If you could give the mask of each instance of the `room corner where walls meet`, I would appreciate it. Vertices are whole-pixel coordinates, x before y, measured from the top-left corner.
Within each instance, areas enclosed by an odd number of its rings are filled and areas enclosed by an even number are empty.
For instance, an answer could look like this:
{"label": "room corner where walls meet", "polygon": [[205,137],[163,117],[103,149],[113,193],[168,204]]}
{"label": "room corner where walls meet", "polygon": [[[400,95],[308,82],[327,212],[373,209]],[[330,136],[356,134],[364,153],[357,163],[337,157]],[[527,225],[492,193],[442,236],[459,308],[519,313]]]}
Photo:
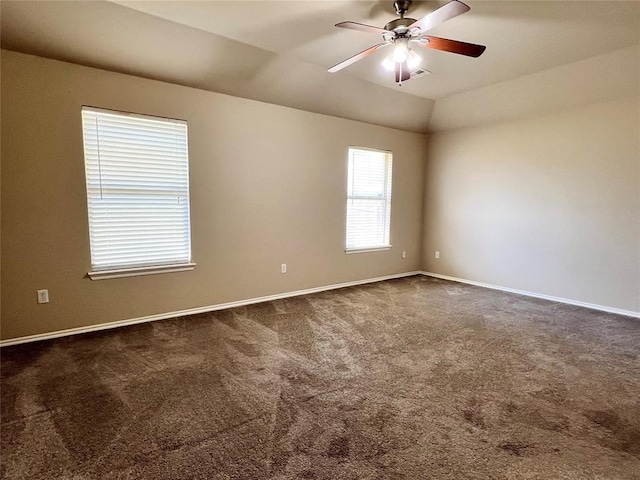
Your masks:
{"label": "room corner where walls meet", "polygon": [[[432,124],[438,129],[427,136],[422,270],[442,275],[631,312],[640,312],[640,130],[640,49],[637,45],[569,65],[436,101]],[[545,94],[546,101],[537,102]]]}

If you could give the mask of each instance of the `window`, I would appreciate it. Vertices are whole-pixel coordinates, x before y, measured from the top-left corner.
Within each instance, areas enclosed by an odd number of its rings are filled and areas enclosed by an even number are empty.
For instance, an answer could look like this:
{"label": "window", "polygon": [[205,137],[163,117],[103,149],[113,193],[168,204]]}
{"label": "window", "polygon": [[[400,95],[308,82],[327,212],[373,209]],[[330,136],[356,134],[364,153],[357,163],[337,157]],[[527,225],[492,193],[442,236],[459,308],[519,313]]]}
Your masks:
{"label": "window", "polygon": [[89,274],[92,279],[110,278],[193,269],[191,258],[187,125],[185,121],[117,112],[87,107],[82,107],[82,113],[92,270]]}
{"label": "window", "polygon": [[392,247],[389,243],[390,231],[391,196],[392,174],[392,152],[360,148],[349,148],[348,161],[346,252],[350,252],[367,250],[386,249]]}

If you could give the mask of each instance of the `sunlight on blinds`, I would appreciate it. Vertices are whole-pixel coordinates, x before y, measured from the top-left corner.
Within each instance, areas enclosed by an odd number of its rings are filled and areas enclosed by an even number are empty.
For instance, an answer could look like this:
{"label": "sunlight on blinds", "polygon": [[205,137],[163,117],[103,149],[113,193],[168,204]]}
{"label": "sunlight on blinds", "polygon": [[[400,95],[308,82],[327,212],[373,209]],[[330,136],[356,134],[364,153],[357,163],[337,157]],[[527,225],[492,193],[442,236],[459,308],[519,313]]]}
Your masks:
{"label": "sunlight on blinds", "polygon": [[82,112],[92,269],[97,270],[110,270],[150,266],[183,264],[191,261],[187,125],[185,121],[121,113],[87,107],[83,107]]}
{"label": "sunlight on blinds", "polygon": [[351,250],[389,247],[391,202],[392,166],[392,153],[378,150],[350,148],[348,162],[347,220],[346,237],[346,249]]}

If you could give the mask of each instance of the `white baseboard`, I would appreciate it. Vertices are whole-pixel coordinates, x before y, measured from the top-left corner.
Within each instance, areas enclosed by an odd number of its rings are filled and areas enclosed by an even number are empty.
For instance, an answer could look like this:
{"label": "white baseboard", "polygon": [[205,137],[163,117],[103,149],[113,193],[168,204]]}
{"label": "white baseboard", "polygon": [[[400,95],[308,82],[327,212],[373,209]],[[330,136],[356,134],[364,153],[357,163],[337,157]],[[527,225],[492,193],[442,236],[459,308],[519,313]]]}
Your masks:
{"label": "white baseboard", "polygon": [[330,290],[343,288],[399,278],[421,274],[420,270],[361,280],[323,286],[243,300],[159,314],[81,327],[74,328],[15,338],[0,340],[0,347],[4,347],[14,345],[97,331],[165,319],[220,310],[281,299],[310,294]]}
{"label": "white baseboard", "polygon": [[26,343],[103,330],[153,321],[214,311],[265,302],[337,289],[416,275],[421,275],[503,291],[597,310],[636,318],[640,318],[640,312],[631,311],[541,294],[464,279],[423,271],[413,271],[403,273],[318,287],[237,301],[141,317],[51,332],[15,338],[0,340],[0,347],[4,347]]}
{"label": "white baseboard", "polygon": [[637,312],[610,307],[558,297],[515,289],[511,288],[498,286],[470,280],[429,272],[423,271],[420,273],[426,276],[478,286],[522,295],[532,297],[578,306],[601,311],[637,318],[640,318],[640,312]]}

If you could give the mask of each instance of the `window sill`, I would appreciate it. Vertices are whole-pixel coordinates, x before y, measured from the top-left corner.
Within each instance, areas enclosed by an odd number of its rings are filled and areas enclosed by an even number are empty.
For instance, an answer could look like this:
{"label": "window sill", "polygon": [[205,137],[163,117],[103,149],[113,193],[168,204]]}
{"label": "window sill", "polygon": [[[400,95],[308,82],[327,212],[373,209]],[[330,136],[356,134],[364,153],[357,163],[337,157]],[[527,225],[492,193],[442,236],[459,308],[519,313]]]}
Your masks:
{"label": "window sill", "polygon": [[345,251],[346,254],[363,253],[381,251],[387,250],[391,249],[392,245],[385,245],[383,246],[376,247],[356,248],[346,248]]}
{"label": "window sill", "polygon": [[118,278],[166,273],[193,270],[196,265],[195,263],[184,263],[186,264],[164,265],[147,267],[129,268],[114,270],[109,270],[88,272],[88,276],[93,280],[98,280]]}

